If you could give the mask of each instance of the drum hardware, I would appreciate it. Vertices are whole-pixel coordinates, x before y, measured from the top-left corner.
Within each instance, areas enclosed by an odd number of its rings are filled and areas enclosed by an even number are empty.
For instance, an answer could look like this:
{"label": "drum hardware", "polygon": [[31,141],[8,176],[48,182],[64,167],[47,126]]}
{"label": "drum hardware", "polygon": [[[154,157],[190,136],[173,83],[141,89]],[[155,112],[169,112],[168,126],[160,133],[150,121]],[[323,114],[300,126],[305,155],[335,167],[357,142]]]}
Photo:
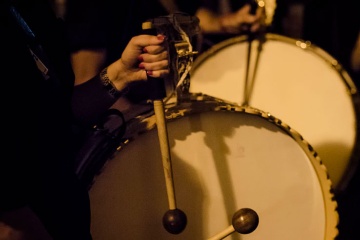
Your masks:
{"label": "drum hardware", "polygon": [[176,62],[177,76],[180,76],[179,79],[178,83],[175,88],[176,90],[176,100],[177,102],[181,101],[184,97],[186,95],[188,95],[188,91],[190,84],[189,72],[193,63],[194,56],[198,54],[198,51],[193,51],[191,43],[187,41],[183,41],[181,42],[175,43],[176,55]]}

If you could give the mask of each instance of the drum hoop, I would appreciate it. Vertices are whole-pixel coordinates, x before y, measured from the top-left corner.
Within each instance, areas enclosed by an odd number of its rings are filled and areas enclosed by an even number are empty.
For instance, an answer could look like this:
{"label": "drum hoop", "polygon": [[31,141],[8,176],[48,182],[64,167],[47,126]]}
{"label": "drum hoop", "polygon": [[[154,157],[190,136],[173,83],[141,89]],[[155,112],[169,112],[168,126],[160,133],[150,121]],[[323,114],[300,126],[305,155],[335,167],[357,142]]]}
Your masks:
{"label": "drum hoop", "polygon": [[[346,189],[350,181],[355,174],[356,170],[360,164],[360,94],[355,84],[346,69],[329,53],[310,41],[306,41],[272,33],[265,33],[263,36],[265,41],[268,40],[280,41],[294,46],[304,51],[310,51],[314,53],[322,59],[332,68],[337,72],[340,78],[344,83],[346,87],[346,92],[352,101],[355,118],[355,128],[356,134],[353,147],[347,168],[345,170],[342,177],[339,182],[337,187],[334,191],[338,194],[342,194]],[[196,69],[208,59],[226,47],[247,41],[250,38],[246,35],[242,35],[230,38],[216,44],[202,53],[194,60],[192,68],[190,72],[190,76],[196,72]],[[191,77],[190,79],[190,85],[191,83]],[[235,102],[230,104],[236,104]]]}
{"label": "drum hoop", "polygon": [[[332,185],[326,167],[322,162],[320,157],[311,145],[295,130],[270,113],[250,106],[242,106],[231,104],[210,96],[200,94],[197,93],[190,97],[197,100],[193,101],[186,101],[170,106],[165,106],[165,112],[166,122],[171,122],[183,117],[190,116],[197,113],[212,112],[239,112],[260,117],[274,124],[297,142],[309,158],[318,178],[323,196],[324,208],[326,219],[324,240],[332,240],[336,238],[338,234],[337,226],[339,221],[339,216],[337,210],[337,203],[334,197]],[[139,136],[147,132],[156,128],[156,115],[149,113],[148,114],[134,118],[127,123],[128,131],[124,139],[113,156],[114,157],[118,151],[119,152],[128,144],[133,141]],[[100,175],[101,170],[99,170]]]}

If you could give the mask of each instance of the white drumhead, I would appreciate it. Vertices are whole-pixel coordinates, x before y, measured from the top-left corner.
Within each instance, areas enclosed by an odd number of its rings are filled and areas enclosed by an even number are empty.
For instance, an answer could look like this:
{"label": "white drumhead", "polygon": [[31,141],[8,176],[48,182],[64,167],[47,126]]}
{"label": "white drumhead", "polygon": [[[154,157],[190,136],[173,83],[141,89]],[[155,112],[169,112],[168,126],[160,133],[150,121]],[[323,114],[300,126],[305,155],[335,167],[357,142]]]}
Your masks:
{"label": "white drumhead", "polygon": [[331,183],[327,176],[326,169],[316,154],[297,132],[274,117],[255,109],[232,106],[228,109],[199,102],[167,109],[167,126],[171,152],[171,158],[177,207],[187,214],[187,227],[182,233],[175,235],[168,233],[162,225],[162,217],[168,209],[166,188],[158,137],[153,115],[144,119],[136,118],[128,128],[130,141],[115,154],[114,158],[109,160],[95,180],[90,190],[93,240],[144,239],[206,239],[222,231],[231,224],[232,215],[240,208],[250,208],[257,212],[259,219],[259,225],[255,231],[246,235],[234,233],[225,239],[242,239],[261,240],[266,239],[289,240],[322,240],[333,239],[337,234],[336,226],[338,219],[336,204],[330,191]]}
{"label": "white drumhead", "polygon": [[[341,190],[346,187],[347,182],[350,177],[347,172],[351,168],[350,163],[359,157],[354,155],[358,147],[357,140],[358,123],[356,112],[359,107],[353,106],[359,102],[357,91],[348,74],[343,70],[338,62],[321,49],[297,40],[274,34],[265,34],[265,41],[261,46],[258,62],[256,62],[256,56],[258,52],[259,40],[253,40],[251,49],[250,79],[254,76],[253,84],[248,81],[249,96],[247,104],[256,108],[270,112],[284,121],[301,133],[317,150],[327,167],[332,181],[337,190]],[[207,94],[240,105],[246,103],[245,85],[248,51],[249,45],[245,36],[227,40],[214,46],[196,59],[191,74],[190,92]]]}

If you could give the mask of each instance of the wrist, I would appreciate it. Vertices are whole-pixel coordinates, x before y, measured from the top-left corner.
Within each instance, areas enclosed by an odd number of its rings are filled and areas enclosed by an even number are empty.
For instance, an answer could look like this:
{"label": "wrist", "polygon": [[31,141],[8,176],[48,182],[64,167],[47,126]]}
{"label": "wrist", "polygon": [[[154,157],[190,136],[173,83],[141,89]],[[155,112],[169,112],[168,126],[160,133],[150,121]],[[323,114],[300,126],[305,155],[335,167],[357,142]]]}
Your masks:
{"label": "wrist", "polygon": [[106,66],[100,73],[100,78],[104,87],[106,88],[110,95],[117,98],[124,94],[126,94],[128,91],[128,87],[122,90],[118,90],[114,83],[111,81],[108,75],[108,71],[107,73],[108,68]]}

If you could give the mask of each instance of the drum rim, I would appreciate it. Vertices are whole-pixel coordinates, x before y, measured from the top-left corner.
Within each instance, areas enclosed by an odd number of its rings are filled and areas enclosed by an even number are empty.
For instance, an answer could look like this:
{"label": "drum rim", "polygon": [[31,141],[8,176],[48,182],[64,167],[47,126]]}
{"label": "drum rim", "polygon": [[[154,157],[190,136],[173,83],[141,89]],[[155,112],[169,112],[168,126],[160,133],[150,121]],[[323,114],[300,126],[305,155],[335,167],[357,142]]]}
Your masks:
{"label": "drum rim", "polygon": [[[165,112],[166,122],[170,122],[180,118],[198,113],[223,111],[224,112],[239,112],[257,116],[266,120],[274,124],[297,142],[304,151],[310,160],[319,181],[320,186],[324,203],[325,227],[324,240],[334,240],[338,235],[338,231],[339,215],[337,211],[337,202],[335,199],[331,180],[329,177],[326,166],[323,164],[321,159],[314,148],[304,139],[302,135],[281,120],[270,113],[250,106],[243,106],[235,105],[213,97],[201,94],[192,94],[190,101],[184,101],[175,105],[165,106]],[[128,144],[133,141],[139,136],[147,132],[156,128],[156,117],[151,113],[146,113],[148,114],[131,119],[127,124],[129,131],[125,135],[124,139],[113,156],[114,157],[118,151],[119,153]],[[99,173],[95,175],[100,175],[101,169],[99,169]],[[138,129],[140,125],[142,129]],[[94,180],[97,178],[94,175]]]}
{"label": "drum rim", "polygon": [[[329,53],[314,43],[300,39],[297,39],[282,35],[273,33],[265,33],[257,37],[267,40],[281,41],[299,48],[300,49],[306,51],[310,51],[314,53],[322,59],[337,72],[346,87],[346,91],[351,99],[356,124],[355,129],[356,133],[350,159],[348,159],[348,164],[334,190],[336,195],[342,195],[346,190],[348,185],[355,174],[356,170],[360,164],[360,94],[348,71]],[[220,51],[229,46],[249,40],[249,35],[239,35],[222,41],[214,45],[196,57],[190,72],[190,76],[196,72],[196,69],[208,59]],[[236,105],[236,103],[230,103]]]}

